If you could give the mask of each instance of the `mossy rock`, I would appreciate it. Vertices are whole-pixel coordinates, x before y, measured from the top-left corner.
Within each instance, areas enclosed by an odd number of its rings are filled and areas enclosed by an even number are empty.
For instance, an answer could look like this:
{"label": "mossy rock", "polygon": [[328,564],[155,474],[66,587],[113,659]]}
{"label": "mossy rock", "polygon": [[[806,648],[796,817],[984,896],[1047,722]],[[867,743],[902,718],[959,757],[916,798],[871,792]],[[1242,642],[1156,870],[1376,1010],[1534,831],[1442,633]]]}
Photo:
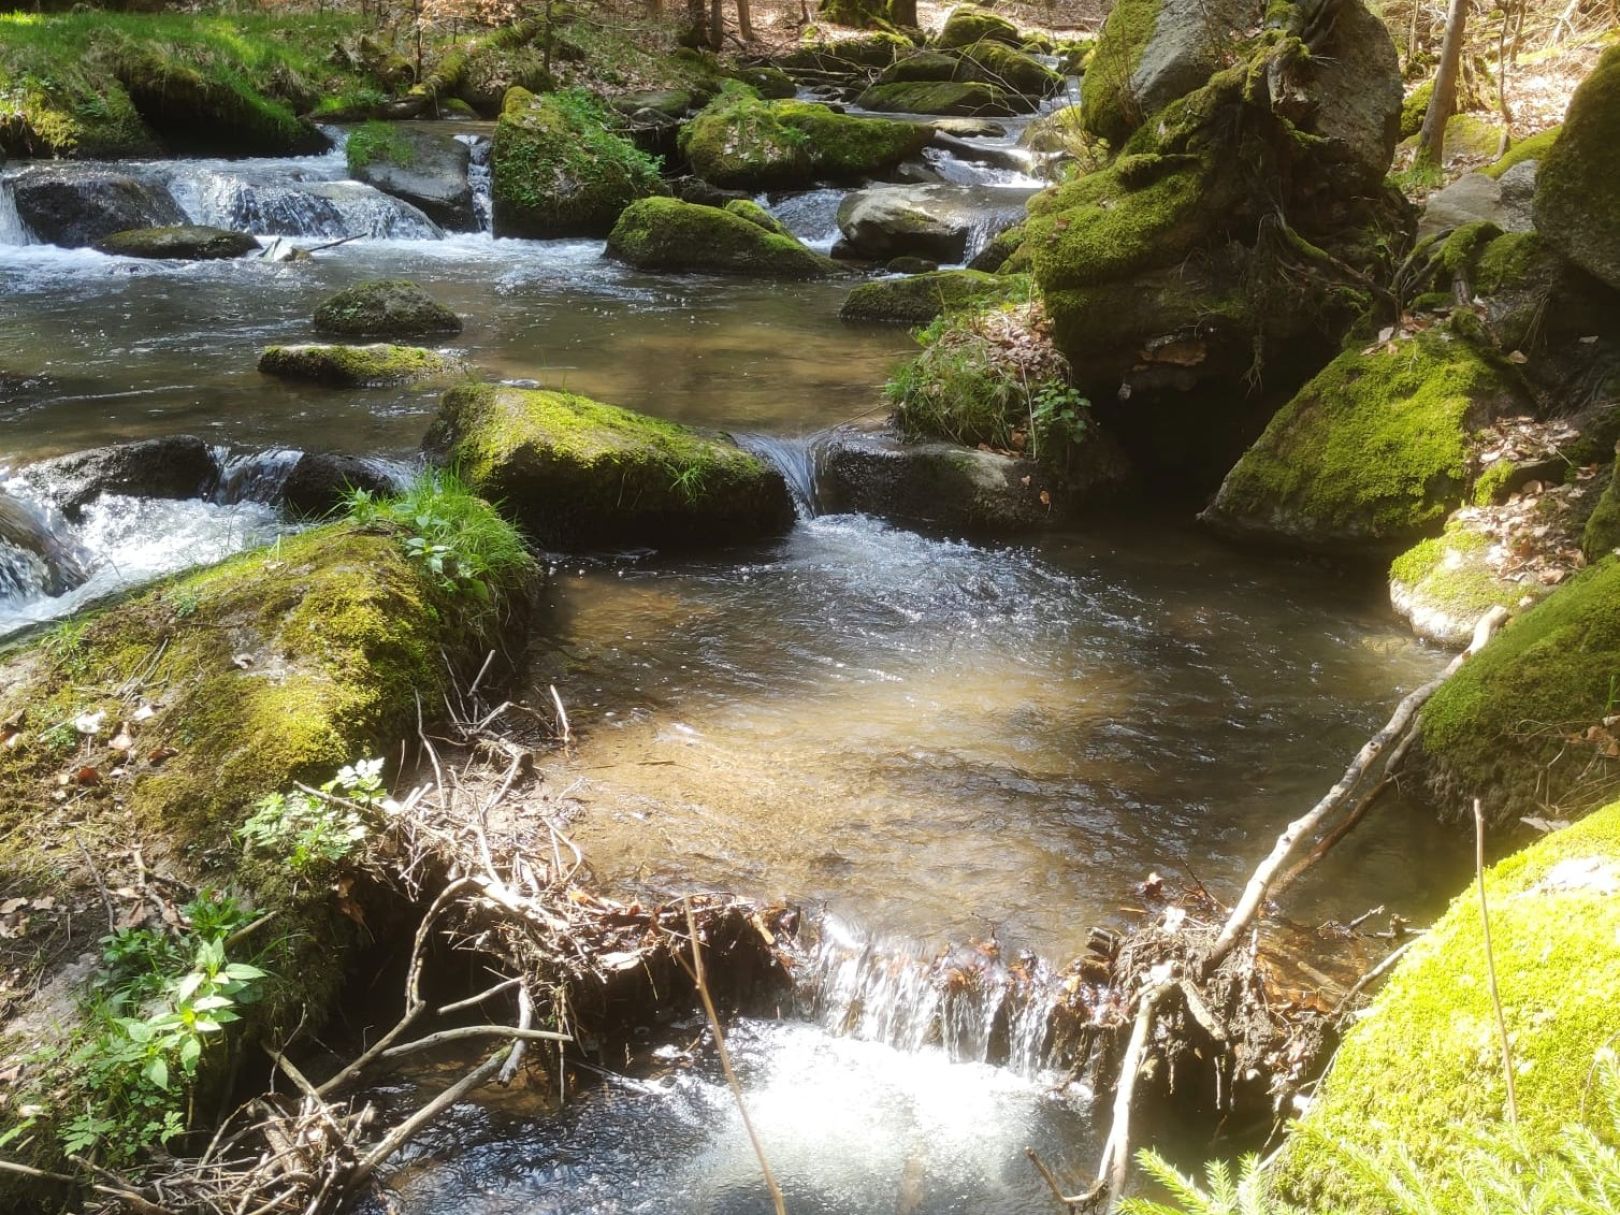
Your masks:
{"label": "mossy rock", "polygon": [[723,209],[729,213],[743,219],[769,233],[797,241],[790,229],[765,208],[751,199],[734,199],[727,202]]}
{"label": "mossy rock", "polygon": [[1501,157],[1479,171],[1494,179],[1498,179],[1510,169],[1524,161],[1539,161],[1545,157],[1557,140],[1562,129],[1562,123],[1517,142]]}
{"label": "mossy rock", "polygon": [[962,4],[951,11],[934,41],[935,45],[942,48],[959,48],[972,46],[984,42],[999,42],[1015,50],[1027,41],[1015,24],[1006,18],[982,8]]}
{"label": "mossy rock", "polygon": [[1441,811],[1465,817],[1477,797],[1493,823],[1513,823],[1522,816],[1573,817],[1589,809],[1620,767],[1603,756],[1601,746],[1583,740],[1586,731],[1614,712],[1615,684],[1620,672],[1620,559],[1610,558],[1578,575],[1510,624],[1436,693],[1420,714],[1418,745],[1408,763]]}
{"label": "mossy rock", "polygon": [[1497,605],[1514,611],[1547,593],[1540,583],[1519,583],[1501,577],[1486,559],[1495,537],[1459,518],[1452,518],[1441,536],[1422,540],[1393,561],[1389,573],[1391,604],[1419,636],[1439,644],[1460,648],[1468,643],[1480,617]]}
{"label": "mossy rock", "polygon": [[496,235],[538,238],[606,235],[626,206],[638,199],[666,192],[655,161],[605,125],[605,110],[583,93],[575,92],[537,97],[520,88],[508,92],[495,132],[491,154],[491,194]]}
{"label": "mossy rock", "polygon": [[1582,537],[1582,550],[1588,561],[1595,562],[1620,550],[1620,461],[1617,461],[1597,505],[1588,519]]}
{"label": "mossy rock", "polygon": [[957,52],[923,51],[898,61],[878,77],[877,84],[932,82],[980,82],[1035,98],[1050,96],[1061,90],[1064,81],[1061,76],[1030,56],[996,42],[982,42]]}
{"label": "mossy rock", "polygon": [[[267,978],[262,1002],[243,1007],[244,1021],[230,1029],[234,1049],[210,1049],[202,1057],[199,1092],[223,1098],[233,1065],[256,1041],[281,1042],[295,1025],[316,1029],[341,1002],[351,952],[373,942],[367,931],[342,913],[326,881],[308,881],[271,853],[245,855],[234,835],[260,799],[300,781],[320,783],[359,757],[397,753],[402,738],[415,736],[419,706],[440,703],[449,683],[445,659],[461,667],[478,661],[490,639],[463,602],[444,596],[391,530],[361,530],[347,523],[320,527],[206,569],[175,577],[0,655],[0,712],[23,728],[0,760],[0,889],[55,897],[61,907],[101,907],[80,848],[138,839],[149,870],[232,896],[256,913],[275,915],[275,929],[256,937]],[[25,1093],[46,1080],[54,1100],[71,1099],[72,1066],[37,1049],[74,1029],[71,967],[38,1000],[17,1012],[34,1023],[29,1041],[5,1041],[0,1058],[24,1064],[11,1092]],[[47,1106],[33,1134],[10,1148],[50,1167],[60,1126],[77,1111]],[[99,711],[106,726],[88,736],[53,728]],[[499,592],[476,609],[493,623],[516,601]],[[76,783],[70,799],[52,796],[85,768],[101,772],[98,784]],[[132,733],[137,745],[122,754],[110,744],[120,728]],[[143,720],[131,716],[139,697],[155,710]],[[2,1204],[12,1207],[9,1179],[0,1182]]]}
{"label": "mossy rock", "polygon": [[428,442],[429,450],[443,454],[478,491],[499,502],[534,539],[549,547],[576,549],[636,545],[687,547],[747,541],[778,534],[790,526],[795,512],[780,472],[721,438],[707,436],[683,426],[565,392],[468,385],[447,392]]}
{"label": "mossy rock", "polygon": [[[1397,1150],[1408,1154],[1421,1175],[1464,1180],[1452,1163],[1482,1137],[1508,1135],[1505,1086],[1478,894],[1470,887],[1401,961],[1367,1012],[1351,1029],[1310,1111],[1290,1139],[1277,1165],[1281,1192],[1309,1210],[1378,1215],[1391,1210],[1390,1198],[1326,1140],[1349,1145],[1388,1161]],[[1519,1125],[1530,1156],[1551,1148],[1564,1125],[1602,1121],[1590,1084],[1595,1053],[1613,1043],[1615,1009],[1620,995],[1620,804],[1614,804],[1494,865],[1486,875],[1492,958],[1513,1055]],[[1455,1188],[1423,1192],[1434,1210],[1481,1210],[1467,1193]]]}
{"label": "mossy rock", "polygon": [[1081,82],[1082,111],[1087,129],[1094,135],[1118,147],[1142,121],[1143,112],[1131,89],[1131,80],[1154,33],[1162,0],[1116,0],[1103,25]]}
{"label": "mossy rock", "polygon": [[1030,296],[1033,289],[1026,276],[1012,275],[1004,276],[965,270],[940,270],[898,278],[885,278],[859,285],[848,295],[838,314],[844,321],[871,321],[919,325],[927,323],[943,313],[956,311],[975,305],[1024,299]]}
{"label": "mossy rock", "polygon": [[436,301],[415,283],[408,280],[370,280],[346,288],[329,297],[318,306],[313,318],[314,327],[322,333],[352,337],[408,337],[437,334],[459,334],[463,324],[456,314]]}
{"label": "mossy rock", "polygon": [[1469,495],[1473,434],[1495,418],[1528,406],[1512,376],[1466,341],[1431,329],[1411,340],[1342,353],[1285,405],[1228,475],[1203,519],[1234,536],[1341,552],[1389,553],[1439,531],[1445,519]]}
{"label": "mossy rock", "polygon": [[752,217],[737,214],[731,206],[721,209],[664,198],[649,198],[628,206],[607,238],[607,255],[643,270],[700,272],[791,279],[811,279],[841,272],[837,264],[807,248],[794,237],[775,232]]}
{"label": "mossy rock", "polygon": [[1411,138],[1419,134],[1433,94],[1434,82],[1431,78],[1422,82],[1405,95],[1401,109],[1399,134],[1402,140]]}
{"label": "mossy rock", "polygon": [[738,67],[731,70],[731,78],[741,81],[755,90],[761,97],[769,99],[790,99],[796,96],[798,87],[793,78],[780,68],[769,64],[751,67]]}
{"label": "mossy rock", "polygon": [[915,81],[875,85],[862,92],[855,102],[862,108],[878,112],[952,116],[976,116],[1005,117],[1034,110],[1034,104],[1019,94],[982,82],[943,82]]}
{"label": "mossy rock", "polygon": [[846,116],[819,104],[788,100],[764,101],[744,86],[731,84],[682,130],[679,143],[697,175],[717,187],[754,191],[805,186],[817,180],[852,181],[879,174],[920,153],[931,137],[929,129],[889,120]]}
{"label": "mossy rock", "polygon": [[382,344],[364,345],[313,345],[269,346],[262,351],[257,366],[261,373],[284,379],[301,380],[342,388],[412,383],[446,376],[463,369],[459,361],[424,348]]}
{"label": "mossy rock", "polygon": [[879,31],[836,41],[809,40],[778,60],[784,67],[838,72],[856,68],[883,68],[894,62],[898,57],[910,54],[917,48],[910,39],[891,31]]}
{"label": "mossy rock", "polygon": [[1561,132],[1538,165],[1534,211],[1536,229],[1577,265],[1612,287],[1620,290],[1620,46],[1607,50],[1586,80],[1575,90]]}
{"label": "mossy rock", "polygon": [[251,234],[207,226],[180,225],[174,226],[135,229],[111,234],[96,243],[96,249],[110,255],[152,259],[197,260],[220,260],[237,258],[258,250],[259,244]]}

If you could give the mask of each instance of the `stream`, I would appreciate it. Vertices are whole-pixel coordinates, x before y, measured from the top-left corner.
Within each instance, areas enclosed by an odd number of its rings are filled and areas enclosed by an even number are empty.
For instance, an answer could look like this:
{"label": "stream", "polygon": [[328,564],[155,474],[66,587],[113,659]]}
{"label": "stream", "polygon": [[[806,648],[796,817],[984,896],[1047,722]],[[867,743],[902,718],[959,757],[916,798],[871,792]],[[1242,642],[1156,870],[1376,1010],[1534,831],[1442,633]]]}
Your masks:
{"label": "stream", "polygon": [[[562,387],[678,421],[724,428],[781,465],[803,498],[800,523],[781,541],[693,558],[637,552],[552,559],[529,695],[566,699],[578,745],[548,761],[547,782],[580,804],[573,830],[607,889],[627,896],[709,888],[803,904],[818,942],[788,1017],[738,1020],[730,1034],[750,1108],[795,1215],[989,1215],[1042,1209],[1049,1199],[1022,1154],[1031,1145],[1064,1176],[1079,1177],[1097,1155],[1088,1092],[1049,1071],[1035,1022],[994,981],[965,999],[922,980],[938,951],[995,939],[998,958],[1045,975],[1083,950],[1092,925],[1129,923],[1131,888],[1151,871],[1195,878],[1229,897],[1283,823],[1317,799],[1399,696],[1435,674],[1444,658],[1413,640],[1372,591],[1320,565],[1234,553],[1175,518],[1102,518],[1086,530],[1010,546],[916,533],[863,516],[817,514],[809,435],[879,410],[878,385],[913,345],[904,330],[839,322],[847,282],[789,283],[642,274],[602,258],[602,241],[522,241],[440,233],[405,206],[345,179],[341,151],[301,159],[120,165],[166,180],[190,215],[312,245],[358,236],[305,262],[147,263],[32,243],[8,203],[13,164],[0,171],[0,473],[49,455],[148,436],[192,432],[256,469],[284,449],[352,451],[408,465],[437,405],[430,389],[331,390],[265,379],[254,368],[260,346],[310,340],[307,318],[324,295],[367,277],[412,277],[467,320],[454,348],[492,377]],[[627,1075],[606,1075],[561,1109],[525,1090],[462,1104],[398,1159],[390,1181],[412,1215],[759,1212],[767,1200],[730,1095],[697,1023],[682,1026]],[[69,530],[97,563],[91,582],[69,596],[45,596],[0,554],[0,636],[159,574],[268,540],[288,526],[241,486],[192,503],[103,499]],[[1308,927],[1382,905],[1419,921],[1439,906],[1438,827],[1394,796],[1292,896]],[[831,246],[839,190],[763,200],[810,244]],[[935,178],[971,186],[1035,188],[1012,171],[933,155]],[[384,1104],[440,1082],[427,1065],[373,1095]]]}

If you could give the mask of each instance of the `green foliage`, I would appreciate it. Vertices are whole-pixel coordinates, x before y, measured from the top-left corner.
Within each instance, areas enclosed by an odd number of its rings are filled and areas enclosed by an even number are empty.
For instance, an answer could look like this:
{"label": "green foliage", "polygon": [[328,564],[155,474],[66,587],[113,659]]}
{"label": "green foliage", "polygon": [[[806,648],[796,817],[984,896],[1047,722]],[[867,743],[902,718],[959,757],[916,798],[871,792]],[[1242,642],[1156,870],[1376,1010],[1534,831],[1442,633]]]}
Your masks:
{"label": "green foliage", "polygon": [[1238,1175],[1235,1180],[1226,1161],[1211,1161],[1205,1166],[1205,1189],[1192,1177],[1181,1173],[1151,1149],[1144,1149],[1137,1154],[1138,1164],[1153,1181],[1167,1191],[1171,1201],[1165,1202],[1144,1198],[1128,1198],[1121,1205],[1122,1215],[1292,1215],[1292,1209],[1271,1194],[1269,1178],[1256,1155],[1245,1156],[1240,1162]]}
{"label": "green foliage", "polygon": [[398,129],[391,123],[373,120],[365,123],[350,133],[345,148],[348,169],[355,171],[377,162],[408,167],[415,160],[415,147],[399,133]]}
{"label": "green foliage", "polygon": [[525,577],[531,563],[522,539],[512,526],[453,473],[437,472],[423,475],[398,497],[379,499],[367,490],[351,490],[346,502],[347,515],[364,526],[384,525],[399,528],[405,554],[423,569],[442,592],[488,603],[501,591],[512,589]]}
{"label": "green foliage", "polygon": [[319,787],[324,797],[301,791],[268,794],[235,834],[248,850],[261,849],[281,854],[290,868],[300,875],[332,869],[350,857],[373,832],[375,813],[386,798],[381,778],[382,759],[366,759],[342,768],[334,778]]}
{"label": "green foliage", "polygon": [[102,966],[85,1001],[83,1027],[66,1055],[74,1096],[67,1106],[75,1111],[57,1130],[63,1151],[78,1154],[94,1151],[100,1163],[114,1167],[135,1163],[156,1144],[166,1144],[186,1129],[199,1068],[206,1055],[221,1048],[226,1026],[240,1020],[239,1008],[256,1001],[265,972],[252,964],[228,959],[225,942],[249,917],[233,900],[204,893],[181,910],[189,927],[174,933],[152,928],[123,928],[102,939]]}

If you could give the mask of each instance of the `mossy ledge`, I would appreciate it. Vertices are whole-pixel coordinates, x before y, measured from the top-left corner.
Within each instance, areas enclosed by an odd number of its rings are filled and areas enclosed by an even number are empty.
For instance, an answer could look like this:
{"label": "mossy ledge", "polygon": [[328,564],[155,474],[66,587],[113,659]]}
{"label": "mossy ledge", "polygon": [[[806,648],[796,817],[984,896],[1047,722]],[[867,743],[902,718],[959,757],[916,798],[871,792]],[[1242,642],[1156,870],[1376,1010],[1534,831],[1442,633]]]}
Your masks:
{"label": "mossy ledge", "polygon": [[808,248],[791,235],[768,228],[750,213],[693,204],[670,198],[647,198],[626,208],[607,238],[607,255],[641,269],[680,272],[702,272],[788,279],[814,279],[841,272],[838,264]]}
{"label": "mossy ledge", "polygon": [[553,548],[578,549],[634,545],[689,547],[755,540],[784,532],[795,514],[783,476],[774,468],[726,440],[670,422],[566,392],[465,384],[447,392],[425,445],[430,453],[445,459],[474,489],[496,502],[537,542]]}
{"label": "mossy ledge", "polygon": [[[1363,1019],[1349,1033],[1311,1111],[1296,1129],[1278,1165],[1280,1190],[1308,1210],[1370,1215],[1390,1210],[1389,1195],[1349,1168],[1337,1141],[1387,1159],[1396,1146],[1409,1154],[1423,1176],[1461,1179],[1458,1170],[1441,1167],[1485,1136],[1507,1134],[1503,1075],[1477,894],[1470,888],[1401,961]],[[1590,1076],[1595,1052],[1612,1041],[1620,977],[1620,802],[1495,865],[1485,877],[1495,967],[1514,1058],[1519,1126],[1531,1153],[1550,1148],[1561,1126],[1592,1119]],[[1437,1210],[1475,1210],[1465,1193],[1425,1193]]]}
{"label": "mossy ledge", "polygon": [[[229,894],[259,914],[275,913],[274,928],[255,939],[258,964],[269,973],[263,997],[232,1030],[237,1052],[212,1047],[201,1058],[196,1110],[212,1110],[242,1045],[285,1033],[303,1017],[310,1029],[327,1017],[342,989],[345,961],[366,935],[337,905],[325,883],[303,881],[279,859],[244,854],[233,837],[258,800],[299,780],[319,782],[359,756],[386,754],[415,729],[419,704],[438,703],[447,680],[445,661],[474,664],[495,628],[523,614],[535,566],[526,558],[478,601],[446,591],[407,552],[395,530],[338,522],[165,582],[0,654],[0,716],[20,729],[0,760],[0,831],[9,841],[0,864],[0,889],[55,898],[62,907],[101,907],[76,841],[111,850],[139,841],[148,870]],[[83,1107],[73,1063],[51,1053],[74,1035],[80,970],[69,955],[42,960],[44,988],[7,1021],[0,1049],[0,1067],[22,1066],[10,1090],[43,1107],[8,1152],[44,1166],[56,1163],[60,1122]],[[70,724],[99,713],[105,725],[92,734]],[[0,1129],[16,1123],[18,1110],[0,1106]],[[12,1196],[16,1177],[0,1178],[0,1200]],[[136,744],[120,752],[112,740],[122,729]]]}
{"label": "mossy ledge", "polygon": [[262,351],[257,366],[261,373],[284,379],[301,380],[342,388],[407,383],[447,376],[463,369],[463,364],[453,358],[424,348],[377,343],[364,345],[313,345],[269,346]]}

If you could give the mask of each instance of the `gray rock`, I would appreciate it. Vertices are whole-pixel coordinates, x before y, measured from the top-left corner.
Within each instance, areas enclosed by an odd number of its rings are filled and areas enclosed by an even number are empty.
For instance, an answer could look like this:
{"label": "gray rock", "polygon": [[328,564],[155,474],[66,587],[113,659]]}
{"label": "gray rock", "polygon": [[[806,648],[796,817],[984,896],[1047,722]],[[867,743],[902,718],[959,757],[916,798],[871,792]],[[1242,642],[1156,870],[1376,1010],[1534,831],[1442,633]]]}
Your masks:
{"label": "gray rock", "polygon": [[209,493],[221,472],[211,447],[198,437],[179,435],[96,448],[31,464],[20,473],[21,479],[58,508],[70,521],[80,518],[84,508],[106,493],[158,499],[189,499]]}
{"label": "gray rock", "polygon": [[[83,583],[88,576],[87,559],[78,546],[53,526],[47,513],[31,503],[0,489],[0,546],[9,546],[31,556],[43,567],[45,594],[60,595]],[[5,553],[0,551],[0,592],[7,588]]]}
{"label": "gray rock", "polygon": [[1130,78],[1129,91],[1140,114],[1154,114],[1166,104],[1203,85],[1222,64],[1222,54],[1228,47],[1232,33],[1258,24],[1262,7],[1258,0],[1161,0],[1153,31]]}
{"label": "gray rock", "polygon": [[238,258],[259,250],[258,242],[251,234],[213,227],[192,225],[181,225],[169,227],[142,228],[113,234],[97,242],[95,248],[111,255],[151,259],[192,260],[221,260]]}
{"label": "gray rock", "polygon": [[994,233],[1023,218],[1026,201],[1035,191],[1022,188],[930,184],[898,187],[878,187],[852,192],[839,205],[837,222],[850,251],[860,257],[886,261],[902,256],[918,256],[941,263],[959,263]]}
{"label": "gray rock", "polygon": [[1534,229],[1533,206],[1537,173],[1537,161],[1532,159],[1519,162],[1502,174],[1498,179],[1504,219],[1497,221],[1504,231],[1529,231]]}
{"label": "gray rock", "polygon": [[317,517],[331,513],[340,506],[352,490],[365,490],[378,496],[397,492],[401,487],[390,471],[376,461],[357,456],[339,453],[306,453],[301,456],[282,486],[280,498],[282,506],[292,515],[306,517]]}
{"label": "gray rock", "polygon": [[184,225],[188,219],[167,189],[122,172],[73,166],[51,166],[28,170],[13,181],[13,194],[19,217],[40,241],[70,248],[90,246],[113,234],[135,229]]}
{"label": "gray rock", "polygon": [[1533,226],[1530,215],[1534,178],[1532,166],[1528,190],[1522,175],[1513,181],[1511,197],[1507,193],[1506,183],[1511,173],[1498,180],[1479,173],[1469,173],[1429,197],[1419,224],[1418,233],[1420,238],[1455,229],[1476,221],[1490,221],[1505,231],[1529,231]]}
{"label": "gray rock", "polygon": [[468,176],[470,150],[466,144],[449,134],[397,125],[391,129],[392,138],[404,148],[398,159],[376,159],[353,170],[356,179],[413,205],[442,227],[455,231],[476,231],[477,223]]}
{"label": "gray rock", "polygon": [[1371,187],[1381,181],[1389,169],[1399,136],[1403,88],[1398,53],[1382,20],[1369,11],[1360,0],[1347,0],[1339,7],[1327,44],[1310,56],[1305,87],[1312,113],[1304,128],[1329,140],[1338,162],[1349,171],[1348,185]]}
{"label": "gray rock", "polygon": [[933,120],[930,124],[936,131],[962,138],[988,138],[1001,137],[1007,135],[1007,129],[1004,124],[988,119],[965,117],[944,117]]}

